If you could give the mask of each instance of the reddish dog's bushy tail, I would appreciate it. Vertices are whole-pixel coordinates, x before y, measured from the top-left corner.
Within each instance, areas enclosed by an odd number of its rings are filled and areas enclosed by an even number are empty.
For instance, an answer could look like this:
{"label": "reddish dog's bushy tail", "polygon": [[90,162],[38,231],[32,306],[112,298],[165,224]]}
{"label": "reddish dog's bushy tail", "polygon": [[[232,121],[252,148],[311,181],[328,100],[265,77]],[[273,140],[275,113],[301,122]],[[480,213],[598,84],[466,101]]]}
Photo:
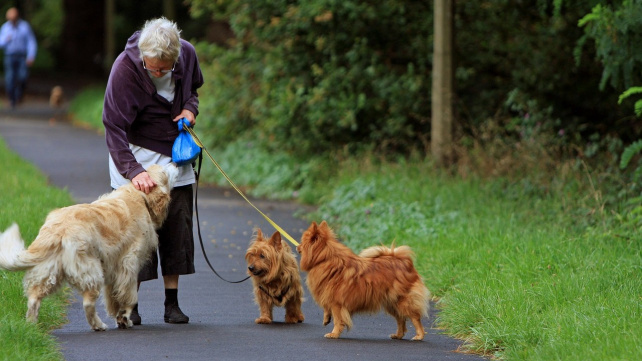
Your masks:
{"label": "reddish dog's bushy tail", "polygon": [[[392,247],[380,246],[374,246],[363,250],[359,255],[360,257],[369,258],[375,258],[379,257],[390,256],[395,258],[402,262],[407,272],[416,274],[414,263],[415,255],[410,247],[403,245],[396,248],[393,243]],[[419,278],[413,285],[407,297],[413,301],[409,304],[415,305],[423,317],[427,317],[429,310],[429,301],[431,294],[424,284],[420,276]]]}
{"label": "reddish dog's bushy tail", "polygon": [[375,246],[364,249],[359,255],[360,257],[367,258],[375,258],[388,256],[393,257],[398,260],[404,265],[403,267],[409,272],[414,272],[414,260],[415,256],[414,253],[409,246],[403,245],[395,248],[394,243],[390,248],[382,245],[380,246]]}
{"label": "reddish dog's bushy tail", "polygon": [[390,248],[382,245],[380,246],[374,246],[363,250],[359,255],[361,257],[370,258],[374,258],[382,256],[393,256],[397,258],[404,259],[408,259],[412,261],[414,258],[414,253],[409,246],[403,246],[395,247],[393,244]]}

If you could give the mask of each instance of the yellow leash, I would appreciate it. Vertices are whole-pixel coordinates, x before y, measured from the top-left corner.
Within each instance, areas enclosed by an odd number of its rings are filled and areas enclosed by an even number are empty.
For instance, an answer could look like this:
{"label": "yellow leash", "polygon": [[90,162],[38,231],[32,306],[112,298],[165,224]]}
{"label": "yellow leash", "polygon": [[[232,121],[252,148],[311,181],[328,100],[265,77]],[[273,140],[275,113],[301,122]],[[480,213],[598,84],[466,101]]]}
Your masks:
{"label": "yellow leash", "polygon": [[277,224],[273,221],[253,204],[235,184],[216,161],[214,159],[200,140],[194,132],[193,129],[185,125],[182,127],[190,134],[195,142],[205,153],[225,178],[240,195],[258,212],[278,231],[290,242],[296,247],[300,244]]}

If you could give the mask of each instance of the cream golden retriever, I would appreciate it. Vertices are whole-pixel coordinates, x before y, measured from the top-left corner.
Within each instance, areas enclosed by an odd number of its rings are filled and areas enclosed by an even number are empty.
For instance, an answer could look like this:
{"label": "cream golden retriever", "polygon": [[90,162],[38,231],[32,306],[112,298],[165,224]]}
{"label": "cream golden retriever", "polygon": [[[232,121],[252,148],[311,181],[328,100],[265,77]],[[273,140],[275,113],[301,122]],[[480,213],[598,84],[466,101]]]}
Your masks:
{"label": "cream golden retriever", "polygon": [[106,310],[110,317],[115,318],[118,328],[128,328],[132,326],[130,315],[133,307],[137,302],[137,276],[141,267],[148,259],[158,243],[156,231],[165,220],[170,200],[170,193],[178,174],[176,166],[172,164],[165,166],[153,165],[146,170],[157,185],[149,194],[136,190],[131,183],[103,196],[90,204],[79,204],[55,210],[48,215],[36,238],[26,250],[17,225],[13,224],[10,228],[0,235],[0,268],[13,271],[26,270],[23,282],[25,294],[28,299],[27,321],[37,322],[41,299],[55,291],[65,280],[82,294],[84,311],[91,329],[101,331],[107,328],[96,312],[96,302],[103,287]]}

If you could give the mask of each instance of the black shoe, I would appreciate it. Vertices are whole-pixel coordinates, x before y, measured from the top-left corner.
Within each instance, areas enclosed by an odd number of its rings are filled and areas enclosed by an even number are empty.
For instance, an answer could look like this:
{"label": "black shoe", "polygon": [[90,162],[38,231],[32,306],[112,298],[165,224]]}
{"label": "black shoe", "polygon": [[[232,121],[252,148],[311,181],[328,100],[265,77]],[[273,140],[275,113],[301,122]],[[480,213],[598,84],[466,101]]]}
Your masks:
{"label": "black shoe", "polygon": [[141,325],[142,319],[141,321],[141,317],[138,311],[138,304],[136,304],[132,310],[131,314],[130,315],[130,320],[132,321],[133,325]]}
{"label": "black shoe", "polygon": [[181,310],[177,304],[172,304],[170,305],[166,305],[165,307],[164,322],[169,323],[180,324],[189,322],[189,317],[184,314]]}

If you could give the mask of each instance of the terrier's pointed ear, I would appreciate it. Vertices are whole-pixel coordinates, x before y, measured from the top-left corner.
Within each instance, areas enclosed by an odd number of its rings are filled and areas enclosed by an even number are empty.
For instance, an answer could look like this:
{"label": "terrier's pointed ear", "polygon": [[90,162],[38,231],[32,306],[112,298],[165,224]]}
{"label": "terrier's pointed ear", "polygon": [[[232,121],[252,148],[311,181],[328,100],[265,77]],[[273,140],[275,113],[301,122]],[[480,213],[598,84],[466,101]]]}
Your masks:
{"label": "terrier's pointed ear", "polygon": [[270,240],[270,244],[274,246],[276,249],[280,249],[281,245],[281,234],[277,231],[271,236]]}
{"label": "terrier's pointed ear", "polygon": [[257,241],[261,241],[263,239],[263,235],[261,230],[262,229],[258,228],[256,230],[256,239]]}

